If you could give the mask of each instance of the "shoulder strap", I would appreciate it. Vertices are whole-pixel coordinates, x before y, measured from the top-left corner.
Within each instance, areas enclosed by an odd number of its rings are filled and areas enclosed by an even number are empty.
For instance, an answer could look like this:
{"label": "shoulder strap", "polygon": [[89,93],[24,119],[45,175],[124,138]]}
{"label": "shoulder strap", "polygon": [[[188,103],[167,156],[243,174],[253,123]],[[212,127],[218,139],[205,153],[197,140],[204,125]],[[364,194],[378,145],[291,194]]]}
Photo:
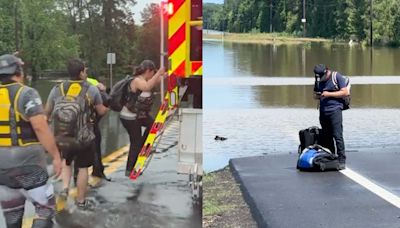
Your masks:
{"label": "shoulder strap", "polygon": [[60,94],[63,96],[65,96],[64,85],[63,81],[62,83],[59,84]]}
{"label": "shoulder strap", "polygon": [[25,120],[19,111],[18,107],[18,103],[19,101],[20,95],[24,87],[22,84],[18,84],[20,85],[16,92],[14,99],[14,107],[16,119],[17,123],[18,122],[20,121],[20,117]]}
{"label": "shoulder strap", "polygon": [[83,84],[80,84],[82,88],[82,90],[80,92],[79,96],[84,96],[88,97],[88,92],[90,85],[89,85],[84,82],[81,83]]}
{"label": "shoulder strap", "polygon": [[336,90],[340,90],[339,89],[337,81],[337,73],[338,72],[334,71],[332,73],[332,81],[334,85]]}

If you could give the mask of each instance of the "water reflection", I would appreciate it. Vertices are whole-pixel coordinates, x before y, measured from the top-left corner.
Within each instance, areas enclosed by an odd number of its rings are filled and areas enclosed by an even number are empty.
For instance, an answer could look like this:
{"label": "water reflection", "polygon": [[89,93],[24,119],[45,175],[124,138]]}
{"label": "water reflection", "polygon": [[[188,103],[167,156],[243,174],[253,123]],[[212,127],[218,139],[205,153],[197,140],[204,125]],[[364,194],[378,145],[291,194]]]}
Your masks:
{"label": "water reflection", "polygon": [[374,47],[371,51],[371,47],[364,47],[360,45],[350,46],[346,44],[317,43],[295,44],[247,44],[216,41],[204,41],[203,49],[205,54],[205,75],[214,77],[229,76],[311,76],[313,67],[316,63],[325,63],[335,69],[348,75],[368,76],[369,75],[398,75],[400,71],[400,65],[396,64],[396,60],[400,58],[400,49],[385,47]]}
{"label": "water reflection", "polygon": [[[205,109],[234,108],[290,107],[305,108],[317,108],[318,102],[313,99],[313,86],[307,85],[266,86],[210,86],[204,87],[204,105]],[[400,85],[353,85],[351,89],[352,96],[351,107],[354,108],[400,108]]]}

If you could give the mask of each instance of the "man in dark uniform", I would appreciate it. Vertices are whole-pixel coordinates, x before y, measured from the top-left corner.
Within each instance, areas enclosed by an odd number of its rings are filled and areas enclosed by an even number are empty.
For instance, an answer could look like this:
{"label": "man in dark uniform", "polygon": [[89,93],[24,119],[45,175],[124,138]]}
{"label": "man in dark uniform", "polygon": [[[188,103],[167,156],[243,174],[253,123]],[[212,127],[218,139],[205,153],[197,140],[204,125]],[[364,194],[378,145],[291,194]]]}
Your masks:
{"label": "man in dark uniform", "polygon": [[[345,79],[341,73],[330,70],[324,64],[319,64],[314,67],[315,76],[319,79],[319,84],[315,92],[315,99],[320,99],[320,123],[323,131],[325,142],[323,145],[329,148],[333,152],[337,152],[339,163],[339,169],[345,169],[345,163],[346,159],[345,150],[345,146],[343,136],[343,120],[342,116],[343,104],[342,99],[350,94],[347,87]],[[333,77],[335,73],[336,82],[334,82]]]}

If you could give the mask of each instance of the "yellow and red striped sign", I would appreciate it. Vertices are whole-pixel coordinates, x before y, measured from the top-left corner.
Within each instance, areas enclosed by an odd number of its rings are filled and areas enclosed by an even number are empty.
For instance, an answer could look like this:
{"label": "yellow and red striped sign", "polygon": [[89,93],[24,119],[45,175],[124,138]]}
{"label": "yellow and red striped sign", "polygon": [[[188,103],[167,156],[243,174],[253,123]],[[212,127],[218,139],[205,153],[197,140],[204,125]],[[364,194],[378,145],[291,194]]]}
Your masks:
{"label": "yellow and red striped sign", "polygon": [[189,13],[188,0],[168,0],[169,8],[173,9],[169,12],[168,19],[168,48],[169,64],[170,64],[168,73],[170,75],[174,74],[180,77],[185,77],[186,71],[186,62],[188,50],[187,49],[187,36],[188,31],[186,23],[187,17]]}
{"label": "yellow and red striped sign", "polygon": [[168,94],[169,108],[177,107],[178,95],[178,87],[176,81],[176,77],[186,77],[186,65],[188,53],[188,45],[187,41],[188,33],[187,23],[186,23],[189,12],[189,8],[188,5],[190,1],[188,0],[169,0],[168,3],[169,12],[168,19],[168,46],[169,68],[168,73],[169,77],[168,90]]}
{"label": "yellow and red striped sign", "polygon": [[192,61],[191,64],[192,64],[191,71],[191,75],[196,75],[201,76],[202,74],[202,61]]}

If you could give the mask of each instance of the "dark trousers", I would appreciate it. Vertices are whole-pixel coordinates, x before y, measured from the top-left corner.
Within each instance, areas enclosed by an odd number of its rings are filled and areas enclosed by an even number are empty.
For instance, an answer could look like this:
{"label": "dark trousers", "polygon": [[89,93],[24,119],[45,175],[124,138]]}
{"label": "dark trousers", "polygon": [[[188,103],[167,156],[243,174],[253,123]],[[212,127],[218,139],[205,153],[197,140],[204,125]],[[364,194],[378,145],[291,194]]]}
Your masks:
{"label": "dark trousers", "polygon": [[[121,118],[120,121],[121,119],[122,124],[127,131],[129,135],[130,142],[130,146],[129,150],[128,159],[126,167],[126,171],[130,173],[133,169],[136,162],[141,149],[148,135],[152,125],[154,121],[152,117],[148,116],[147,118],[143,118],[134,120],[126,120]],[[142,126],[146,127],[144,134],[142,136],[141,128]]]}
{"label": "dark trousers", "polygon": [[94,159],[92,175],[95,176],[99,177],[103,177],[104,175],[104,166],[102,162],[101,145],[101,132],[98,121],[96,122],[94,126],[95,142],[95,148]]}
{"label": "dark trousers", "polygon": [[339,160],[346,160],[345,149],[343,134],[343,127],[342,123],[343,121],[342,114],[342,110],[337,110],[337,111],[326,113],[320,113],[320,123],[322,128],[323,134],[323,139],[321,144],[329,149],[333,152],[336,152],[339,157]]}
{"label": "dark trousers", "polygon": [[[99,123],[97,120],[94,124],[94,129],[95,139],[93,144],[90,148],[90,150],[93,150],[94,158],[92,165],[93,164],[92,176],[101,177],[105,177],[104,170],[104,166],[102,162],[101,145],[101,141],[102,141],[101,137],[101,132],[100,128]],[[74,166],[74,171],[73,173],[75,184],[77,180],[78,171],[79,171],[77,166],[75,164]]]}

